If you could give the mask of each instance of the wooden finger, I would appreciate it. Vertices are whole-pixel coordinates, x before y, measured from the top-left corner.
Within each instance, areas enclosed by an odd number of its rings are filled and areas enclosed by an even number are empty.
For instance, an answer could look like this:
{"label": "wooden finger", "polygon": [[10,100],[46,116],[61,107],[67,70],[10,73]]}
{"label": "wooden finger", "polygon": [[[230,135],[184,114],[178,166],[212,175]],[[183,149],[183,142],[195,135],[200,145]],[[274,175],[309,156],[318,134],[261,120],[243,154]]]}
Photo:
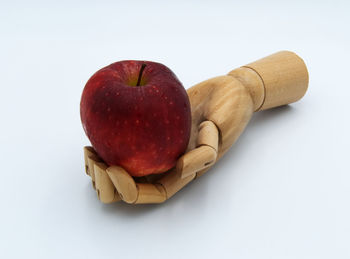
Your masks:
{"label": "wooden finger", "polygon": [[106,171],[108,167],[105,163],[99,162],[101,163],[96,163],[94,164],[95,184],[96,190],[99,200],[100,200],[104,203],[110,203],[121,200],[115,188]]}
{"label": "wooden finger", "polygon": [[107,167],[106,171],[111,180],[113,184],[116,188],[119,194],[120,198],[124,201],[128,203],[135,203],[137,199],[138,195],[138,189],[136,184],[134,180],[122,167],[117,166]]}
{"label": "wooden finger", "polygon": [[86,174],[90,176],[92,180],[92,185],[95,190],[96,188],[95,183],[95,179],[94,166],[96,162],[101,162],[101,160],[97,154],[92,147],[88,146],[87,146],[85,147],[84,148],[84,152],[85,170]]}
{"label": "wooden finger", "polygon": [[84,149],[84,157],[85,167],[85,171],[87,175],[90,175],[89,169],[88,158],[91,157],[95,157],[96,162],[98,159],[97,153],[95,152],[93,148],[89,146],[85,146]]}
{"label": "wooden finger", "polygon": [[96,189],[95,180],[95,176],[94,167],[96,163],[103,162],[91,147],[87,147],[85,148],[84,149],[85,163],[85,167],[87,174],[91,177],[92,181],[92,185],[94,189]]}
{"label": "wooden finger", "polygon": [[211,147],[216,151],[218,151],[219,133],[217,128],[215,124],[211,121],[204,121],[199,125],[197,141],[197,147],[202,145],[206,145]]}
{"label": "wooden finger", "polygon": [[176,166],[176,170],[180,173],[182,178],[186,178],[190,175],[195,175],[196,173],[197,172],[214,164],[216,160],[217,156],[217,151],[210,146],[204,145],[201,146],[190,151],[185,154],[181,157],[179,159],[177,162]]}
{"label": "wooden finger", "polygon": [[94,183],[95,181],[95,176],[94,169],[94,165],[100,161],[94,157],[90,156],[87,158],[88,164],[88,171],[91,178]]}
{"label": "wooden finger", "polygon": [[134,202],[137,204],[143,204],[160,203],[164,202],[167,198],[165,189],[164,188],[161,184],[138,183],[137,184],[138,192],[138,196],[136,201]]}

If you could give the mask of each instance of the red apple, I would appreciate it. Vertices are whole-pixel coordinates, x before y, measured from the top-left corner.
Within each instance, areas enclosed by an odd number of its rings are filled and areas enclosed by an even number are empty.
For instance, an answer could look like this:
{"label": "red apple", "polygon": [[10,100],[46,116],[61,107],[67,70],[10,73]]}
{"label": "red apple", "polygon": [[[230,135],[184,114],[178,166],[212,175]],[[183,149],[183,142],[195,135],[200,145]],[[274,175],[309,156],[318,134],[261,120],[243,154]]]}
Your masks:
{"label": "red apple", "polygon": [[175,166],[177,160],[186,150],[190,136],[191,124],[191,116],[190,105],[186,90],[173,72],[163,64],[147,61],[118,61],[100,70],[89,79],[83,91],[80,106],[81,119],[85,132],[99,156],[109,165],[120,165],[133,176],[141,176],[162,173]]}

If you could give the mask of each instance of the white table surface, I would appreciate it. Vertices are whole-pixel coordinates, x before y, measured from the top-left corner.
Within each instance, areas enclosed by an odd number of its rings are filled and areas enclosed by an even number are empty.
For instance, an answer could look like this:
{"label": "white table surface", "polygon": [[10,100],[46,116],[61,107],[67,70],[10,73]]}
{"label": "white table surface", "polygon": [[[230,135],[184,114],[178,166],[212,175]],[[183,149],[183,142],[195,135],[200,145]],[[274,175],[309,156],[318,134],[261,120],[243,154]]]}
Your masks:
{"label": "white table surface", "polygon": [[[57,1],[57,3],[45,1],[2,1],[0,9],[0,70],[1,77],[0,126],[1,162],[0,201],[0,258],[153,258],[350,258],[350,140],[349,91],[350,4],[346,1],[293,1],[289,3],[252,1],[177,1],[171,4],[163,1]],[[308,65],[310,77],[309,91],[301,101],[289,106],[255,114],[243,135],[222,160],[207,174],[184,189],[164,204],[134,206],[123,204],[104,205],[99,202],[84,171],[82,147],[89,144],[81,126],[79,114],[80,95],[86,81],[96,70],[115,61],[126,59],[143,59],[161,62],[170,67],[187,87],[211,77],[224,74],[232,69],[280,50],[292,50],[299,54]]]}

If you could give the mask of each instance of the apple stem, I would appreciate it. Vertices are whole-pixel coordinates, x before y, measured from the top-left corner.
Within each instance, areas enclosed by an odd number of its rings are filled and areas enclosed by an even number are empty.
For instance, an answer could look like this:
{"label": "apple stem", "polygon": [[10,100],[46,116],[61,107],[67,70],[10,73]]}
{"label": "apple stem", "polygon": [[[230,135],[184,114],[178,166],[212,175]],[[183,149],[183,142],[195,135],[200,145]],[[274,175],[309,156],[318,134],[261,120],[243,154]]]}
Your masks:
{"label": "apple stem", "polygon": [[136,86],[140,86],[142,75],[143,72],[146,66],[147,65],[143,63],[140,70],[137,83]]}

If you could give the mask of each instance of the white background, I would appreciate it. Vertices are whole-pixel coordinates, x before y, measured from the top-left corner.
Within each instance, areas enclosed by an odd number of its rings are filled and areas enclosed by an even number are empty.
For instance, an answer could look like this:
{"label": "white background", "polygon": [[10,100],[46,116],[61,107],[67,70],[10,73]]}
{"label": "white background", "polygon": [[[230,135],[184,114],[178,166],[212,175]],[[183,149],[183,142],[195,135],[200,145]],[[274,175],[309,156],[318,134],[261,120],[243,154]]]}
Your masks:
{"label": "white background", "polygon": [[[0,12],[0,145],[1,170],[0,193],[0,258],[268,258],[350,258],[350,172],[349,159],[350,133],[349,113],[350,5],[345,1],[291,1],[287,3],[254,1],[177,1],[171,4],[164,1],[82,1],[32,2],[1,1]],[[164,63],[176,73],[186,88],[210,77],[225,74],[232,69],[280,50],[293,50],[304,59],[309,69],[310,83],[307,95],[299,102],[289,106],[255,114],[243,135],[222,160],[207,174],[188,186],[164,204],[132,206],[123,203],[106,205],[99,202],[84,171],[82,147],[89,143],[82,129],[79,114],[80,96],[86,81],[96,70],[113,62],[124,59],[145,59]]]}

